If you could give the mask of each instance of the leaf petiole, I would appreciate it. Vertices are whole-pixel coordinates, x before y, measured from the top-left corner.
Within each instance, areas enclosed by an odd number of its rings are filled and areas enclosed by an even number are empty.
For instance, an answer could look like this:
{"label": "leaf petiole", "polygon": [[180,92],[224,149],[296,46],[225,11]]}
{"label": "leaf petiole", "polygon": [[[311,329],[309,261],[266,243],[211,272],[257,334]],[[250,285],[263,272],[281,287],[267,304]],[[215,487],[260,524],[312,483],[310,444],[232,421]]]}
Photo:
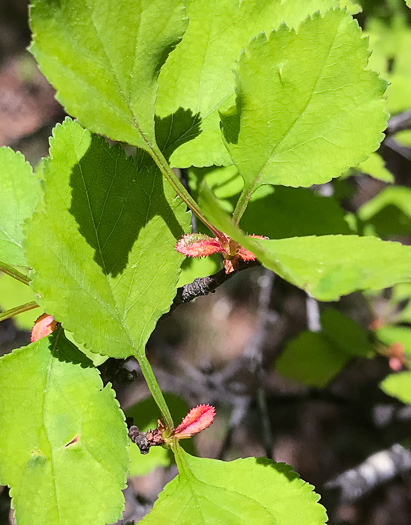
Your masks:
{"label": "leaf petiole", "polygon": [[223,242],[226,242],[226,236],[211,224],[202,213],[198,205],[172,171],[167,161],[157,146],[149,145],[151,156],[163,175],[179,196],[187,206],[197,217],[201,221],[206,225],[213,234]]}
{"label": "leaf petiole", "polygon": [[4,262],[0,261],[0,271],[21,282],[24,284],[29,285],[29,278],[17,270],[13,267]]}
{"label": "leaf petiole", "polygon": [[252,191],[249,190],[251,189],[246,189],[244,188],[240,195],[233,213],[233,219],[234,223],[238,226],[241,219],[247,207],[251,197]]}
{"label": "leaf petiole", "polygon": [[169,409],[156,379],[153,371],[149,362],[147,358],[144,354],[136,353],[135,356],[140,366],[143,375],[151,394],[159,409],[164,420],[164,423],[168,432],[171,432],[174,428],[174,423]]}
{"label": "leaf petiole", "polygon": [[36,308],[39,306],[36,302],[32,301],[33,302],[26,303],[22,305],[15,307],[4,312],[0,313],[0,322],[4,320],[8,319],[17,315]]}

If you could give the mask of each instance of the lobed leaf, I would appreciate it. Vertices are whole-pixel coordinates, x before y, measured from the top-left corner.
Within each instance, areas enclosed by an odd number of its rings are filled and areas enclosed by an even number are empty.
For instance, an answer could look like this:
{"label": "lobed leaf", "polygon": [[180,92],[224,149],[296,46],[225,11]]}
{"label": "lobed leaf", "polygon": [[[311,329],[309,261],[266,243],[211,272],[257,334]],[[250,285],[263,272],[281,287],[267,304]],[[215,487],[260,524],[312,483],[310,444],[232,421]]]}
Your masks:
{"label": "lobed leaf", "polygon": [[[365,70],[369,54],[367,44],[356,21],[344,11],[337,9],[328,12],[322,17],[317,14],[303,22],[296,32],[283,26],[268,37],[263,33],[255,38],[241,55],[236,72],[236,106],[221,114],[224,139],[232,159],[244,180],[244,193],[249,197],[261,184],[278,184],[295,187],[325,183],[366,159],[369,154],[377,149],[383,137],[387,116],[384,110],[385,102],[383,96],[387,84],[376,73]],[[365,130],[363,122],[368,122]]]}
{"label": "lobed leaf", "polygon": [[229,462],[193,457],[186,453],[181,448],[176,451],[179,470],[179,475],[165,487],[153,509],[142,521],[142,525],[157,524],[166,516],[169,525],[205,525],[221,523],[229,525],[243,525],[251,523],[286,525],[319,525],[327,523],[325,510],[318,502],[319,497],[312,491],[312,486],[301,480],[291,467],[281,463],[276,463],[265,458],[247,458]]}
{"label": "lobed leaf", "polygon": [[123,141],[147,150],[155,145],[154,120],[154,106],[157,90],[157,78],[161,67],[169,53],[181,39],[187,25],[182,0],[62,0],[58,1],[33,0],[30,15],[33,38],[31,49],[43,72],[57,91],[57,97],[68,113],[77,118],[91,130],[116,140]]}
{"label": "lobed leaf", "polygon": [[50,158],[45,162],[45,189],[44,202],[35,213],[28,235],[27,257],[34,270],[31,284],[38,296],[39,304],[68,330],[73,333],[76,340],[94,352],[119,358],[144,351],[145,344],[158,319],[169,307],[175,294],[182,256],[173,249],[176,241],[188,228],[190,219],[181,200],[175,197],[172,188],[164,182],[160,173],[151,161],[143,164],[126,157],[121,146],[111,148],[104,140],[93,135],[78,124],[68,119],[56,127],[51,142]]}
{"label": "lobed leaf", "polygon": [[11,487],[12,502],[17,523],[36,525],[100,525],[113,522],[121,517],[124,501],[122,490],[125,486],[128,463],[127,444],[127,432],[123,416],[110,385],[104,387],[97,370],[64,336],[61,328],[53,334],[3,357],[0,361],[0,480]]}
{"label": "lobed leaf", "polygon": [[[234,101],[234,86],[232,70],[241,50],[248,44],[249,40],[261,31],[269,32],[284,23],[291,27],[296,27],[309,15],[319,10],[323,12],[340,4],[337,0],[249,0],[243,3],[236,0],[188,0],[186,4],[187,12],[190,22],[182,41],[169,57],[162,69],[159,79],[159,91],[156,106],[157,114],[163,118],[175,114],[182,108],[190,111],[192,117],[187,120],[184,128],[177,130],[177,134],[171,129],[168,134],[177,136],[172,139],[178,143],[178,136],[188,136],[193,139],[179,146],[170,157],[173,166],[183,167],[231,164],[231,160],[221,140],[219,111],[232,105]],[[357,12],[359,8],[351,2],[342,2],[349,6],[352,12]],[[180,124],[176,118],[171,127],[176,129]]]}
{"label": "lobed leaf", "polygon": [[33,174],[32,168],[21,153],[15,152],[9,147],[0,148],[0,260],[10,265],[27,266],[23,245],[24,237],[23,224],[31,217],[39,197],[39,186],[38,181]]}

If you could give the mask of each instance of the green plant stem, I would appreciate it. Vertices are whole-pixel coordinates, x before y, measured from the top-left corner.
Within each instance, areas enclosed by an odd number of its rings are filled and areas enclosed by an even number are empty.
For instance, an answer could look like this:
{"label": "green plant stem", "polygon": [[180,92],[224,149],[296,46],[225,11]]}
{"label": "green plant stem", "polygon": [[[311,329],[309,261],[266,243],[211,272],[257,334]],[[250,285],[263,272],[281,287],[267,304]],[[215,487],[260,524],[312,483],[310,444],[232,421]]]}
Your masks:
{"label": "green plant stem", "polygon": [[165,423],[167,430],[170,431],[174,428],[174,423],[172,419],[171,414],[168,407],[154,374],[150,364],[145,355],[141,354],[135,354],[141,368],[142,373],[149,389],[160,411]]}
{"label": "green plant stem", "polygon": [[27,285],[29,285],[29,279],[23,274],[17,270],[13,267],[1,261],[0,262],[0,271],[23,283]]}
{"label": "green plant stem", "polygon": [[0,313],[0,321],[2,321],[17,315],[24,312],[37,308],[39,306],[36,302],[32,301],[8,310],[4,312]]}
{"label": "green plant stem", "polygon": [[208,227],[213,234],[223,242],[226,242],[226,236],[211,224],[202,213],[197,203],[187,191],[172,171],[167,161],[161,152],[158,147],[150,146],[150,152],[153,159],[163,175],[173,188],[175,191],[196,216],[200,220]]}
{"label": "green plant stem", "polygon": [[235,209],[233,213],[233,219],[234,223],[238,226],[241,218],[243,215],[247,207],[251,197],[252,191],[253,190],[247,189],[243,189],[242,193],[241,193],[236,205]]}
{"label": "green plant stem", "polygon": [[192,477],[193,475],[188,465],[184,456],[184,452],[177,439],[171,446],[179,473],[184,473],[186,477]]}

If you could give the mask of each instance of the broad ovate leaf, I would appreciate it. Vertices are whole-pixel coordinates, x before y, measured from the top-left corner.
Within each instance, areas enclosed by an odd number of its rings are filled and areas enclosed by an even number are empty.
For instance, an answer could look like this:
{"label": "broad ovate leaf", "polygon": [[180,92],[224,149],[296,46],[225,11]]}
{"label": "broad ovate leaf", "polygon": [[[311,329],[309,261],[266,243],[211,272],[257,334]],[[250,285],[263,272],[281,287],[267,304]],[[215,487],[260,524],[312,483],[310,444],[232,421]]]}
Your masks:
{"label": "broad ovate leaf", "polygon": [[179,475],[165,487],[153,509],[141,522],[144,525],[159,524],[167,515],[167,522],[171,525],[205,525],[221,523],[228,525],[247,525],[251,523],[285,525],[324,525],[327,519],[325,509],[318,503],[319,497],[312,491],[313,487],[301,480],[292,468],[282,463],[277,463],[265,458],[247,458],[229,462],[193,457],[179,448],[176,452]]}
{"label": "broad ovate leaf", "polygon": [[[232,164],[230,158],[222,142],[220,130],[219,111],[229,107],[234,103],[234,81],[232,73],[235,61],[243,48],[247,46],[249,40],[261,31],[268,33],[285,23],[290,27],[296,27],[309,15],[319,10],[324,12],[340,3],[335,0],[249,0],[242,2],[235,0],[188,0],[186,3],[189,26],[180,45],[171,53],[160,74],[158,99],[156,105],[157,114],[163,118],[176,114],[182,107],[191,113],[184,129],[169,132],[176,142],[178,135],[194,137],[192,141],[186,142],[178,147],[171,156],[171,165],[179,167],[222,165]],[[343,2],[350,5],[351,11],[357,11],[351,2]],[[176,119],[172,127],[177,128],[180,122]]]}
{"label": "broad ovate leaf", "polygon": [[395,242],[386,242],[374,237],[362,237],[355,235],[329,235],[296,237],[280,239],[257,239],[246,236],[221,207],[211,191],[204,185],[200,195],[201,207],[207,217],[214,225],[248,250],[254,253],[262,264],[275,272],[289,282],[305,290],[317,299],[324,301],[334,301],[340,297],[358,290],[386,288],[401,282],[411,281],[411,247]]}
{"label": "broad ovate leaf", "polygon": [[127,431],[122,414],[110,385],[104,387],[98,372],[86,358],[64,336],[61,328],[50,336],[0,358],[0,480],[11,487],[12,504],[17,523],[35,525],[104,525],[120,519],[124,503],[122,491],[125,487],[128,464],[127,443]]}
{"label": "broad ovate leaf", "polygon": [[187,26],[182,0],[67,0],[54,1],[42,0],[33,0],[30,14],[33,42],[31,49],[45,75],[57,91],[57,98],[69,114],[76,117],[91,130],[117,140],[127,142],[147,150],[155,145],[154,120],[154,109],[159,71],[168,54],[180,40]]}
{"label": "broad ovate leaf", "polygon": [[39,192],[39,185],[30,165],[24,158],[22,154],[14,152],[10,147],[0,148],[0,260],[10,265],[27,266],[23,247],[24,233],[23,226],[25,221],[31,217],[38,200]]}
{"label": "broad ovate leaf", "polygon": [[175,294],[182,258],[174,249],[175,242],[189,227],[189,216],[184,206],[150,160],[144,164],[126,156],[121,146],[110,147],[104,140],[92,134],[68,118],[64,124],[56,127],[51,143],[50,158],[44,163],[45,189],[44,201],[35,213],[28,236],[27,256],[30,264],[35,270],[32,275],[32,286],[42,307],[74,335],[75,339],[92,351],[118,358],[144,351],[145,344],[161,315],[168,310]]}
{"label": "broad ovate leaf", "polygon": [[315,14],[300,25],[297,32],[284,26],[267,37],[263,32],[253,40],[241,55],[236,72],[236,106],[222,113],[222,125],[225,142],[232,159],[244,180],[244,194],[247,200],[261,184],[276,184],[297,187],[324,183],[364,161],[369,154],[377,149],[382,139],[387,117],[384,98],[386,84],[376,73],[366,70],[368,57],[367,40],[363,38],[358,24],[346,11],[335,9],[322,16]]}

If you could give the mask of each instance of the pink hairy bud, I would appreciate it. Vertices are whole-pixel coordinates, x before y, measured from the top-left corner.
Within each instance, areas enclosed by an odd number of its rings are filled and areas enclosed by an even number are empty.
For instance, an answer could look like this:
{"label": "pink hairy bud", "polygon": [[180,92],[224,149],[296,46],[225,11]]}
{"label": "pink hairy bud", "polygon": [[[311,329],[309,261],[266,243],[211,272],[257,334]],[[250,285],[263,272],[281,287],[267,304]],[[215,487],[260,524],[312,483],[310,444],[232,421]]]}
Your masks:
{"label": "pink hairy bud", "polygon": [[180,439],[188,438],[210,426],[214,419],[215,415],[215,408],[209,405],[198,405],[198,406],[190,410],[186,417],[182,421],[178,427],[173,430],[172,437]]}
{"label": "pink hairy bud", "polygon": [[191,257],[202,257],[211,255],[215,253],[218,253],[223,251],[220,241],[216,238],[209,237],[208,235],[196,233],[183,235],[177,243],[175,249],[182,254]]}
{"label": "pink hairy bud", "polygon": [[53,316],[49,315],[45,313],[40,316],[36,321],[32,330],[31,335],[31,342],[34,342],[41,338],[45,337],[51,334],[56,328],[58,323],[54,320]]}
{"label": "pink hairy bud", "polygon": [[[211,255],[215,253],[223,253],[225,273],[228,274],[234,271],[238,268],[240,261],[254,261],[256,258],[255,254],[235,242],[226,236],[226,242],[223,246],[221,239],[210,237],[204,234],[194,233],[183,235],[177,243],[175,247],[178,252],[189,257],[203,257]],[[267,237],[256,235],[252,235],[248,237],[260,239],[267,239]]]}

